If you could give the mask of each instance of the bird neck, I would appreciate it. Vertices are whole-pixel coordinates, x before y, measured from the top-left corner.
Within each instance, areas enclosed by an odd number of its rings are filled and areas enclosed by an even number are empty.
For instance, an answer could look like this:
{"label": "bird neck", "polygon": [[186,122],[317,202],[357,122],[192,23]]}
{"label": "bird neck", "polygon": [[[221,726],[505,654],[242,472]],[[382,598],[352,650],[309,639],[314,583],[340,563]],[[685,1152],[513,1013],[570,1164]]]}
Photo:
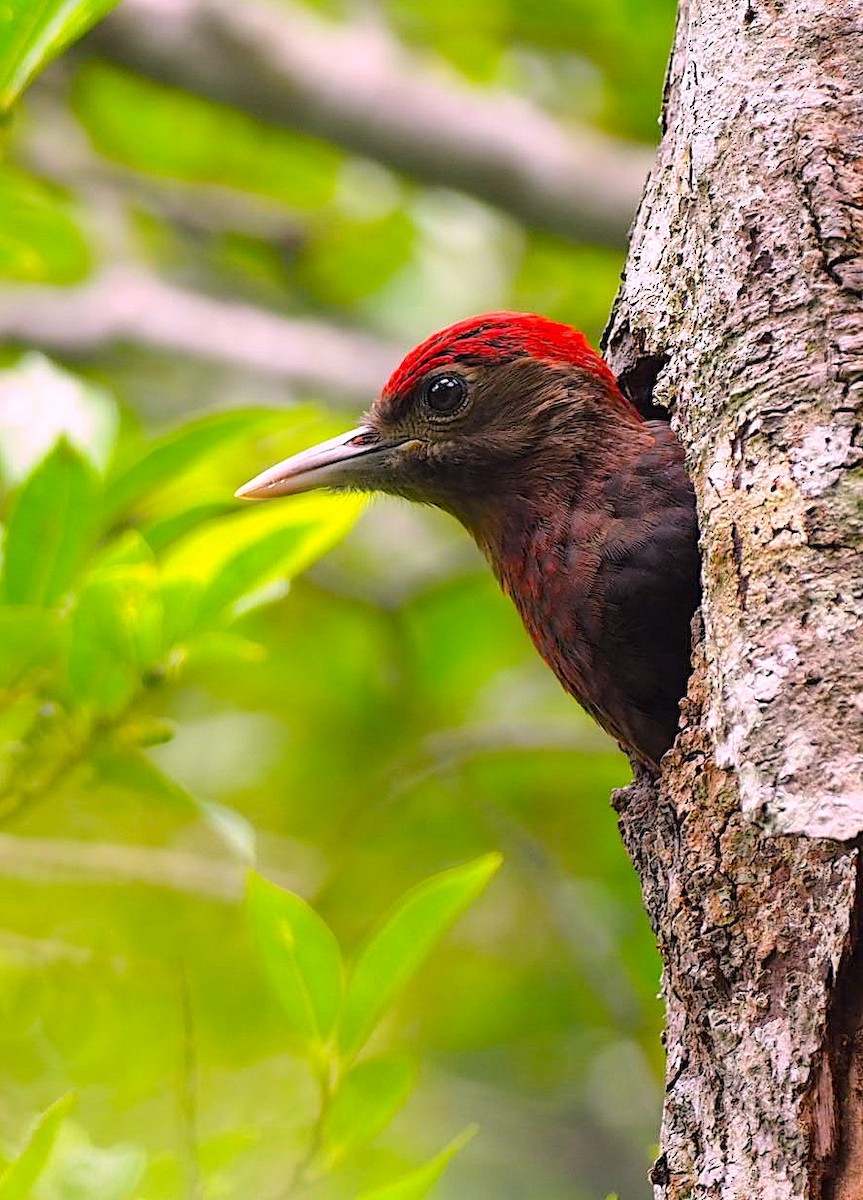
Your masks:
{"label": "bird neck", "polygon": [[546,564],[564,555],[572,543],[574,516],[580,513],[589,524],[606,520],[614,514],[616,482],[636,466],[639,460],[654,444],[655,438],[649,426],[636,416],[612,411],[590,426],[590,437],[586,440],[583,426],[569,438],[562,436],[539,449],[534,460],[525,462],[507,486],[455,513],[488,558],[495,572],[508,592],[514,592],[518,577],[531,572],[532,565],[539,557]]}
{"label": "bird neck", "polygon": [[657,430],[640,420],[627,426],[620,438],[594,443],[591,455],[576,466],[553,460],[542,479],[533,475],[524,486],[463,521],[487,557],[505,593],[513,600],[531,639],[563,685],[617,737],[626,737],[625,720],[606,703],[600,704],[592,692],[592,682],[611,666],[602,658],[605,633],[597,598],[608,582],[601,582],[603,561],[614,563],[622,571],[643,545],[652,519],[653,488],[661,491],[665,460],[674,439],[667,425]]}

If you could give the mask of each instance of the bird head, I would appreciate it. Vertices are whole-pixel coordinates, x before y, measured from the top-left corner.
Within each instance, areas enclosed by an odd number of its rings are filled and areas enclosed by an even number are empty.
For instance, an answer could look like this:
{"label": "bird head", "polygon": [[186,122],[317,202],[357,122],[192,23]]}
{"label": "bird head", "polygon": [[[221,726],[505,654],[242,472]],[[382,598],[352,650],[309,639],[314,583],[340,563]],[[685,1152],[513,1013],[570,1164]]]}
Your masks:
{"label": "bird head", "polygon": [[575,329],[536,315],[500,312],[472,317],[429,337],[408,355],[391,376],[359,427],[285,460],[257,476],[236,492],[239,497],[259,499],[294,494],[320,487],[391,493],[446,509],[475,529],[478,510],[546,486],[562,472],[566,481],[595,455],[601,426],[642,423],[638,413],[623,396],[608,365]]}

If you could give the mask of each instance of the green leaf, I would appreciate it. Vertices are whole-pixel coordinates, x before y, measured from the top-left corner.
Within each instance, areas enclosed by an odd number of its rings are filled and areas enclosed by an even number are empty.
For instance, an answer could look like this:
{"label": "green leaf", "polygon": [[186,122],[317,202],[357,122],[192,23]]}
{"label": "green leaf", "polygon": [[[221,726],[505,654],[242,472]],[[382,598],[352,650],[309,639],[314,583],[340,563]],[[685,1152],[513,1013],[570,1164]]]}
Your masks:
{"label": "green leaf", "polygon": [[497,853],[491,853],[464,865],[441,872],[407,893],[388,920],[373,936],[359,956],[349,980],[339,1032],[340,1051],[347,1060],[359,1052],[389,1005],[449,928],[486,886],[501,864],[503,858]]}
{"label": "green leaf", "polygon": [[77,450],[62,438],[36,468],[22,486],[8,523],[0,590],[6,603],[52,606],[64,596],[73,583],[89,545],[97,493],[97,481],[94,471]]}
{"label": "green leaf", "polygon": [[270,410],[250,409],[235,410],[205,415],[171,430],[157,441],[138,450],[137,455],[121,457],[112,468],[106,484],[103,508],[108,515],[115,518],[144,496],[173,481],[195,467],[200,460],[242,436],[249,437],[273,425],[279,415]]}
{"label": "green leaf", "polygon": [[[60,193],[37,180],[9,167],[0,168],[0,210],[5,215],[0,230],[0,278],[17,282],[67,284],[77,282],[87,274],[91,264],[91,255],[89,245],[66,200]],[[2,16],[0,16],[0,39],[2,39]]]}
{"label": "green leaf", "polygon": [[211,522],[174,545],[164,561],[163,574],[166,581],[184,579],[204,585],[195,622],[202,630],[213,624],[233,604],[276,579],[295,576],[333,546],[355,522],[363,503],[360,497],[303,496],[284,504],[250,506],[225,518]]}
{"label": "green leaf", "polygon": [[76,1100],[74,1093],[69,1093],[53,1103],[38,1119],[21,1154],[7,1166],[0,1179],[0,1200],[32,1200],[33,1186],[46,1166],[62,1123]]}
{"label": "green leaf", "polygon": [[166,648],[178,647],[196,633],[196,617],[202,590],[201,586],[187,579],[175,579],[162,582],[160,588],[163,610],[163,643]]}
{"label": "green leaf", "polygon": [[364,1192],[358,1200],[420,1200],[427,1196],[453,1157],[470,1142],[477,1132],[477,1126],[470,1126],[457,1136],[437,1155],[422,1166],[390,1184]]}
{"label": "green leaf", "polygon": [[149,544],[136,529],[125,529],[117,536],[105,543],[95,557],[91,577],[96,578],[105,573],[118,569],[131,569],[144,568],[150,571],[156,571],[156,557]]}
{"label": "green leaf", "polygon": [[248,903],[252,925],[260,950],[263,967],[282,1005],[293,1033],[310,1048],[320,1052],[331,1036],[337,1020],[343,993],[343,966],[340,951],[333,933],[313,909],[298,896],[276,886],[255,873],[249,876]]}
{"label": "green leaf", "polygon": [[76,701],[90,702],[104,712],[116,712],[129,702],[141,683],[143,674],[158,662],[163,648],[162,602],[155,570],[144,564],[103,569],[91,576],[80,591],[73,614],[68,665],[68,676]]}
{"label": "green leaf", "polygon": [[314,512],[309,520],[301,520],[301,513],[283,515],[280,527],[264,531],[269,524],[255,514],[254,526],[263,526],[261,533],[248,538],[249,528],[244,531],[248,541],[221,569],[204,592],[198,618],[204,624],[210,623],[233,604],[257,591],[276,579],[295,577],[338,543],[354,524],[363,502],[357,497],[342,497],[337,500],[328,498],[326,508]]}
{"label": "green leaf", "polygon": [[44,701],[44,697],[37,692],[26,692],[15,697],[6,695],[0,705],[0,761],[10,758],[14,760],[28,736],[40,722]]}
{"label": "green leaf", "polygon": [[230,630],[214,630],[202,634],[191,641],[186,649],[183,665],[192,670],[202,667],[221,666],[246,666],[260,664],[266,661],[268,654],[264,646]]}
{"label": "green leaf", "polygon": [[235,504],[229,500],[208,502],[193,506],[178,512],[171,512],[166,516],[142,527],[142,535],[153,550],[157,553],[165,551],[180,539],[186,536],[208,522],[235,512]]}
{"label": "green leaf", "polygon": [[6,111],[35,75],[68,45],[109,12],[118,0],[5,0],[0,7],[0,111]]}
{"label": "green leaf", "polygon": [[[135,745],[124,745],[114,741],[97,746],[90,758],[100,784],[115,789],[122,794],[142,797],[151,806],[158,804],[168,809],[184,810],[191,814],[200,812],[200,804],[181,786],[165,774]],[[134,726],[130,732],[134,737]]]}
{"label": "green leaf", "polygon": [[323,1170],[327,1171],[355,1150],[370,1141],[388,1125],[409,1094],[414,1075],[413,1065],[407,1059],[379,1057],[362,1061],[354,1066],[342,1080],[328,1110],[323,1127],[323,1142],[320,1156],[323,1164]]}
{"label": "green leaf", "polygon": [[124,723],[123,729],[125,737],[136,746],[144,748],[163,745],[173,740],[176,735],[177,729],[175,722],[163,718],[155,717],[143,717],[135,721]]}
{"label": "green leaf", "polygon": [[28,675],[52,662],[58,654],[62,639],[62,634],[58,614],[49,610],[37,608],[2,606],[0,610],[0,688],[16,688]]}

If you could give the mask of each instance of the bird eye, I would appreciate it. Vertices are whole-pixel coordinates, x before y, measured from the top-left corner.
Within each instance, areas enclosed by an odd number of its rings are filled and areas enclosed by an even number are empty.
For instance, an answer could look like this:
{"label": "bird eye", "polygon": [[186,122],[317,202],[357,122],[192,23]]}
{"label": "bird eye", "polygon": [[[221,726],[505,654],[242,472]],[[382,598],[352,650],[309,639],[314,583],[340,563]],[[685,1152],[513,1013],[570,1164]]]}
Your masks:
{"label": "bird eye", "polygon": [[465,380],[458,376],[448,376],[444,375],[433,379],[427,386],[425,390],[425,397],[426,403],[431,413],[436,416],[452,416],[462,408],[467,401],[468,389]]}

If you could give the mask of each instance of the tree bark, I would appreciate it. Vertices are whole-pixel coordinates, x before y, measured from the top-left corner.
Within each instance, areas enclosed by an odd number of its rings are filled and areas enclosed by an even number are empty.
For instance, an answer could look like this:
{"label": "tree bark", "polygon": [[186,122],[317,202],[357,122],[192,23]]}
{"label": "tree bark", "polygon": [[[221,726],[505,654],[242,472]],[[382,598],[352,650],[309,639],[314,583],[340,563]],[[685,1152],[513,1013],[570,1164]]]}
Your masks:
{"label": "tree bark", "polygon": [[847,0],[741,0],[723,6],[710,0],[682,0],[666,90],[663,141],[634,228],[626,275],[606,337],[609,358],[634,399],[669,407],[686,452],[700,507],[705,595],[693,674],[678,740],[657,786],[643,779],[617,795],[623,835],[639,873],[664,962],[668,1063],[661,1152],[652,1174],[656,1198],[855,1200],[863,1196],[863,895],[859,860],[863,822],[863,496],[860,399],[863,387],[863,13]]}

